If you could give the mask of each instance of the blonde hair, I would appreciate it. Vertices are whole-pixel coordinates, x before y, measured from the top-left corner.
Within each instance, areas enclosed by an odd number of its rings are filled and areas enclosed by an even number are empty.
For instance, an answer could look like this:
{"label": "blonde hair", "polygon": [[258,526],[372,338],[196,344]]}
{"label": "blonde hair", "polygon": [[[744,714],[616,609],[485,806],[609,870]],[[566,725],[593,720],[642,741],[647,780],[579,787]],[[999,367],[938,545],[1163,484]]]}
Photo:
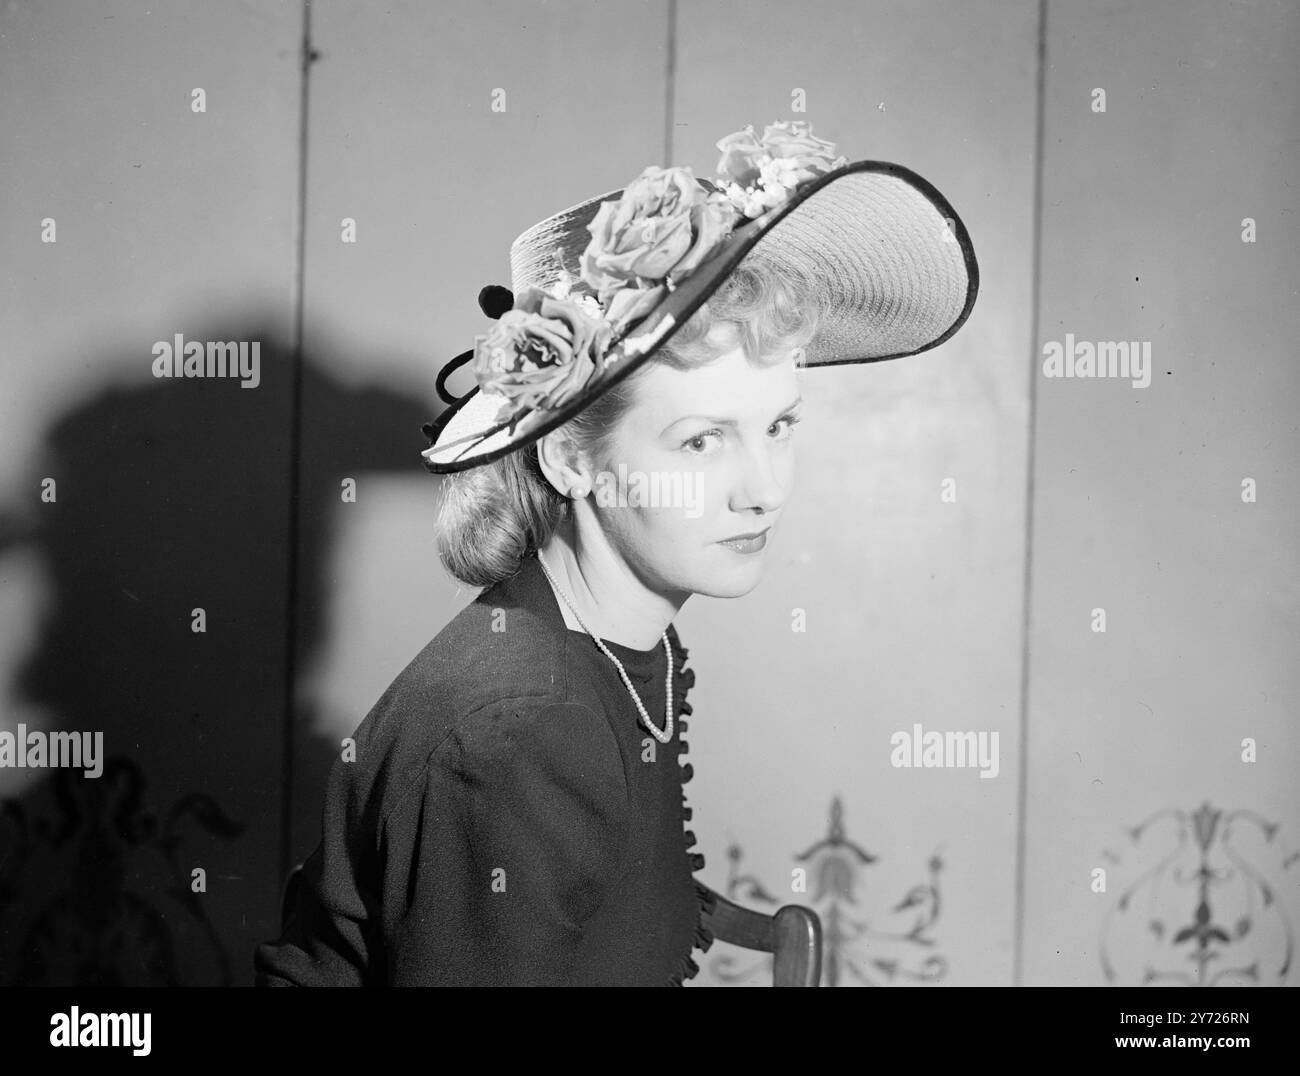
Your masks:
{"label": "blonde hair", "polygon": [[[788,359],[791,349],[805,347],[815,336],[821,315],[820,292],[813,278],[764,257],[760,242],[696,313],[645,363],[559,428],[585,460],[600,461],[609,455],[620,420],[637,398],[637,385],[653,362],[662,362],[682,372],[706,365],[739,344],[751,363],[768,366]],[[536,441],[489,464],[444,476],[437,537],[440,561],[451,575],[470,586],[486,587],[515,575],[524,556],[544,546],[572,508],[572,501],[552,486],[540,468]]]}

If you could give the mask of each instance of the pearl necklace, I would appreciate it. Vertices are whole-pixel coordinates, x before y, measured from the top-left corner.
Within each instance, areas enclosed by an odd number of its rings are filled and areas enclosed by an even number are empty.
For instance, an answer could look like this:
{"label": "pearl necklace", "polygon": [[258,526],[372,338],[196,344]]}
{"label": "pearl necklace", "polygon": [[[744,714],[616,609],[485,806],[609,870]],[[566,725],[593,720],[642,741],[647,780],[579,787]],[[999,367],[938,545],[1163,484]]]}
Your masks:
{"label": "pearl necklace", "polygon": [[660,743],[667,744],[673,736],[673,693],[672,689],[674,660],[667,631],[663,633],[662,640],[667,657],[666,697],[665,710],[665,730],[661,731],[653,725],[641,700],[634,688],[621,662],[582,620],[576,609],[547,567],[538,550],[537,559],[544,573],[581,625],[592,637],[599,647],[615,664],[640,713],[645,726]]}

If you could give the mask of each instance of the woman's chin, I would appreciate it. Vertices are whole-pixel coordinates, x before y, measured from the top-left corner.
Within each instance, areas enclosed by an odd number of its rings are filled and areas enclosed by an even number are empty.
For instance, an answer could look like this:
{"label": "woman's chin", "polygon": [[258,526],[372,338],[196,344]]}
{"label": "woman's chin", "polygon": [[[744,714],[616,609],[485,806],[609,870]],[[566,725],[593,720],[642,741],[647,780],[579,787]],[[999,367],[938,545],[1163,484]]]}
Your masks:
{"label": "woman's chin", "polygon": [[704,586],[695,588],[694,592],[707,597],[724,598],[734,598],[744,596],[757,587],[766,571],[767,562],[763,553],[742,557],[723,550],[724,555],[730,563],[705,573]]}

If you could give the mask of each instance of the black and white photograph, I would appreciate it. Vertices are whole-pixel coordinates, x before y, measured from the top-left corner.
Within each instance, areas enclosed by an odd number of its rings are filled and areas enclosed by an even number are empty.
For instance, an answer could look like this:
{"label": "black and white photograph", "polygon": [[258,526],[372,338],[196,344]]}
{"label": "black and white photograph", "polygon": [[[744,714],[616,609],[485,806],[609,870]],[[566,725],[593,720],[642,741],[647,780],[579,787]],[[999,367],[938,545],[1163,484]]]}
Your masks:
{"label": "black and white photograph", "polygon": [[1017,988],[1025,1012],[1051,987],[1119,997],[1075,1023],[1113,1055],[1152,1048],[1250,1051],[1254,993],[1183,994],[1181,988],[1296,987],[1300,923],[1300,4],[1285,0],[7,0],[0,4],[0,347],[0,981],[50,1051],[149,1053],[148,997],[136,988],[250,987],[248,1011],[273,1011],[280,987],[954,987],[899,1009],[992,1004],[969,988]]}

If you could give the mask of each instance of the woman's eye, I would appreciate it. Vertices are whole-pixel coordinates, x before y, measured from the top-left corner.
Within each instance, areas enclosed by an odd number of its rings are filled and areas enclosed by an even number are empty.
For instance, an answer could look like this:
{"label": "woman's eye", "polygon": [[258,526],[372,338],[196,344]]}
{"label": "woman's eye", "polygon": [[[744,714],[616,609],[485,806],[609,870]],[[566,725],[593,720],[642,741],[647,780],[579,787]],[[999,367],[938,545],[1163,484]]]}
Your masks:
{"label": "woman's eye", "polygon": [[697,454],[703,451],[703,447],[697,448],[692,447],[703,442],[705,438],[712,436],[721,436],[721,432],[715,429],[703,432],[689,439],[682,444],[683,448],[690,448]]}
{"label": "woman's eye", "polygon": [[788,437],[792,431],[794,426],[798,424],[801,420],[800,416],[788,415],[780,419],[776,425],[782,422],[787,423],[785,437]]}

